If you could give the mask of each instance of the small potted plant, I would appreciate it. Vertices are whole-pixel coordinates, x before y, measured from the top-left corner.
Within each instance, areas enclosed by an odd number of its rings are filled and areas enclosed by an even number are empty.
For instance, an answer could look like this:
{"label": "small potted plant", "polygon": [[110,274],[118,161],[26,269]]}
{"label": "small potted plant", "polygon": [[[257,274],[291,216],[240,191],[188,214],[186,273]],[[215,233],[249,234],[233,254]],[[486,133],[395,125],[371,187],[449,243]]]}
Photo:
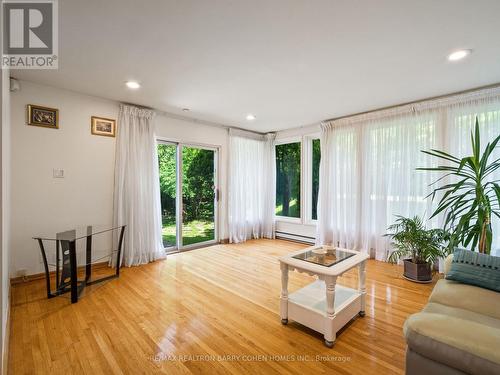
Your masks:
{"label": "small potted plant", "polygon": [[394,250],[389,254],[388,261],[392,263],[396,263],[403,258],[404,268],[404,277],[415,282],[430,282],[432,279],[432,265],[436,262],[438,258],[446,255],[443,244],[449,237],[447,233],[441,229],[426,229],[424,223],[420,217],[407,218],[402,216],[397,216],[395,223],[387,228],[389,232],[385,235],[391,238]]}

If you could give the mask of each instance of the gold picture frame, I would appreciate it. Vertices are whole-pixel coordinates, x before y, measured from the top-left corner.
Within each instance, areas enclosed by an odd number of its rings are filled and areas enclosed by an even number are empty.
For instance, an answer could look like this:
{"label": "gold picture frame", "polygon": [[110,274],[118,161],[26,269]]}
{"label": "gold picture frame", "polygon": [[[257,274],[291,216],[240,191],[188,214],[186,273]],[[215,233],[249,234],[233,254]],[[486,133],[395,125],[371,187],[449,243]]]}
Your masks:
{"label": "gold picture frame", "polygon": [[41,106],[37,105],[29,104],[27,106],[27,124],[32,126],[47,127],[45,128],[59,129],[59,113],[58,109]]}
{"label": "gold picture frame", "polygon": [[91,116],[91,133],[94,135],[106,136],[111,137],[115,137],[116,133],[116,120],[94,116]]}

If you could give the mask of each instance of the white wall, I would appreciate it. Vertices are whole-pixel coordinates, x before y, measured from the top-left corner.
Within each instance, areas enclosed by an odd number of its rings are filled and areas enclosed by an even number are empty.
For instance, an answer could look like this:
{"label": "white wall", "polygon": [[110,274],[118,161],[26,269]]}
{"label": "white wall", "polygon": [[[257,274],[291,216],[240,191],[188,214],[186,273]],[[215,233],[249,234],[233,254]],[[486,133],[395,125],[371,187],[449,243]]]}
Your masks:
{"label": "white wall", "polygon": [[[11,108],[12,118],[12,244],[13,277],[22,268],[29,274],[40,273],[43,269],[37,243],[31,237],[40,233],[54,232],[90,223],[99,224],[111,224],[112,218],[115,138],[90,135],[90,119],[92,115],[117,119],[119,104],[114,101],[88,96],[73,92],[21,81],[21,91],[12,94]],[[226,171],[227,130],[159,115],[156,120],[158,136],[169,140],[221,145],[220,181],[225,181]],[[26,104],[36,104],[60,109],[60,128],[56,130],[26,125]],[[221,238],[225,237],[226,230],[225,209],[225,183],[221,187],[222,192],[221,219]],[[65,169],[65,179],[53,179],[52,174],[53,167]]]}
{"label": "white wall", "polygon": [[[117,118],[118,106],[115,102],[77,94],[71,92],[21,81],[21,91],[12,93],[11,100],[12,132],[12,216],[11,229],[13,272],[12,276],[17,276],[17,270],[24,269],[29,275],[43,271],[39,248],[32,236],[56,232],[89,223],[102,224],[111,224],[112,218],[115,138],[96,136],[90,134],[90,116],[95,115],[110,118]],[[26,104],[35,104],[59,109],[59,130],[26,125]],[[53,168],[64,169],[65,177],[61,179],[53,178]]]}

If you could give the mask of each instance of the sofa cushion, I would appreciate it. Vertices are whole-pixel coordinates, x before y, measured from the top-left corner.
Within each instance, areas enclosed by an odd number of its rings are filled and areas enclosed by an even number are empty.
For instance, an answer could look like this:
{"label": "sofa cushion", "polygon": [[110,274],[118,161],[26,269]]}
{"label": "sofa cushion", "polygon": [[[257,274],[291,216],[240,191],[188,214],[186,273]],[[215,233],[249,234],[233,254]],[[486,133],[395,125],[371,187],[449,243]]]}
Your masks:
{"label": "sofa cushion", "polygon": [[451,268],[446,275],[446,279],[457,281],[464,283],[478,286],[500,292],[500,257],[496,257],[467,250],[456,250],[453,255],[453,259],[451,264]]}
{"label": "sofa cushion", "polygon": [[410,316],[405,323],[403,331],[410,349],[425,357],[470,374],[500,374],[500,351],[498,350],[500,342],[500,329],[469,320],[464,315],[464,319],[439,313],[421,312]]}
{"label": "sofa cushion", "polygon": [[437,282],[429,299],[429,302],[439,303],[445,305],[455,307],[474,312],[498,319],[500,319],[500,293],[486,289],[449,280],[442,279]]}
{"label": "sofa cushion", "polygon": [[451,317],[460,318],[458,319],[468,320],[500,330],[500,320],[495,318],[464,309],[448,306],[442,304],[430,302],[424,308],[423,312],[446,315]]}

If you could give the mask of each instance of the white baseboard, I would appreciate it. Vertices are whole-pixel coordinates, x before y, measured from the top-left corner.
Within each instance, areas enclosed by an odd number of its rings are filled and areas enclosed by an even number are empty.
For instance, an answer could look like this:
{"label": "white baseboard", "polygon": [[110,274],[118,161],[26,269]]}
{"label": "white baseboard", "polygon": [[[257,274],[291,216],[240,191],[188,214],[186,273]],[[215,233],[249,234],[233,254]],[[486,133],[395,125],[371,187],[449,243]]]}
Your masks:
{"label": "white baseboard", "polygon": [[297,242],[313,245],[315,244],[315,238],[307,236],[299,235],[294,234],[281,231],[275,231],[275,238],[280,239],[288,240],[292,241]]}

